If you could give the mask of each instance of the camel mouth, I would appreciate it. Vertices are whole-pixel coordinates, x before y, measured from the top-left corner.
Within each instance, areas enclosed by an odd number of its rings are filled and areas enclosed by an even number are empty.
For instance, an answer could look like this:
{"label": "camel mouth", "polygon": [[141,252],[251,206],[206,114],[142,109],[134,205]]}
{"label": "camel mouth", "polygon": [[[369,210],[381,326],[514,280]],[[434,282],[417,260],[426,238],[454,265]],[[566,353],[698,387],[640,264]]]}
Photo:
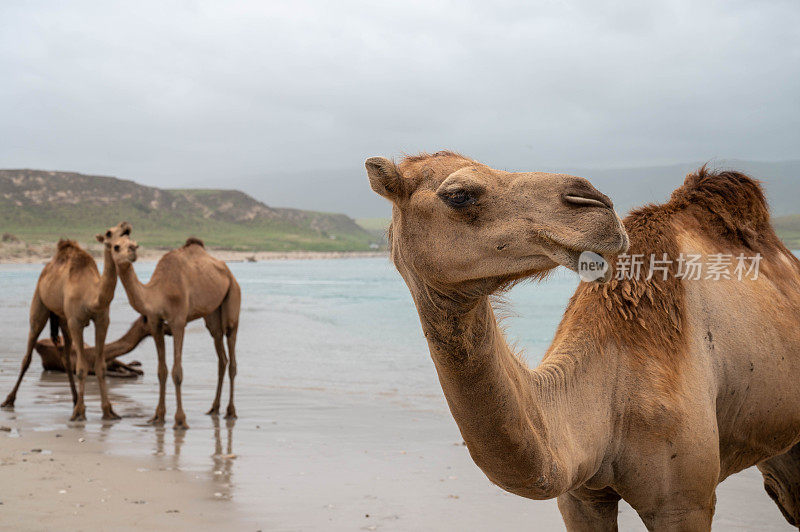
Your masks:
{"label": "camel mouth", "polygon": [[548,256],[555,262],[569,269],[578,273],[580,256],[583,252],[558,245],[549,250],[548,251]]}
{"label": "camel mouth", "polygon": [[575,272],[585,281],[594,282],[606,282],[610,280],[611,268],[605,256],[627,252],[629,242],[627,233],[623,230],[620,234],[619,242],[613,245],[595,246],[578,249],[560,241],[555,235],[545,234],[539,234],[548,244],[545,248],[546,255],[550,260]]}
{"label": "camel mouth", "polygon": [[604,283],[610,281],[612,276],[612,271],[609,263],[602,254],[596,252],[591,250],[580,251],[567,248],[562,248],[553,252],[551,259],[564,266],[578,274],[582,281]]}
{"label": "camel mouth", "polygon": [[629,236],[619,216],[614,212],[616,223],[616,239],[604,238],[597,242],[584,245],[569,244],[557,235],[549,231],[539,231],[537,236],[546,242],[545,251],[551,260],[577,273],[585,281],[607,282],[611,275],[611,268],[606,257],[628,252],[630,241]]}

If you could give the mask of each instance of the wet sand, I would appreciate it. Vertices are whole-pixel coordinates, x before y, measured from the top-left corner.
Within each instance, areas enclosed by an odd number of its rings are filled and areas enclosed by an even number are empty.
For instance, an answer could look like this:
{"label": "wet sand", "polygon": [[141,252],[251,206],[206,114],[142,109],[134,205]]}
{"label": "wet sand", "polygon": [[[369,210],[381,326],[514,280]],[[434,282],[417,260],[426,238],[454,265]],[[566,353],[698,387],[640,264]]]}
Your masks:
{"label": "wet sand", "polygon": [[0,513],[3,528],[17,530],[60,530],[99,529],[131,530],[160,529],[195,530],[199,528],[223,526],[230,522],[224,512],[218,512],[221,503],[208,499],[207,486],[173,467],[148,460],[110,455],[97,434],[87,433],[79,428],[66,428],[54,431],[38,431],[12,421],[13,428],[0,447],[0,469],[4,477]]}
{"label": "wet sand", "polygon": [[[146,424],[158,401],[154,346],[150,338],[123,360],[140,359],[146,374],[141,378],[109,380],[110,395],[122,421],[101,422],[96,379],[87,379],[87,422],[68,423],[71,408],[66,375],[44,372],[35,358],[21,388],[14,411],[0,411],[0,424],[12,432],[0,431],[0,528],[28,530],[152,529],[233,530],[444,530],[564,530],[555,501],[530,501],[506,493],[490,483],[471,460],[445,404],[406,289],[380,261],[302,261],[231,265],[246,293],[239,335],[237,397],[238,420],[232,422],[204,415],[213,398],[217,366],[211,342],[200,321],[187,329],[184,353],[184,403],[191,429],[173,432],[174,392],[169,381],[167,400],[169,425],[158,428]],[[16,377],[26,336],[27,308],[38,268],[32,266],[0,267],[0,335],[0,399],[6,395]],[[792,530],[763,490],[760,474],[752,468],[727,480],[719,487],[715,530]],[[527,323],[543,321],[542,330],[522,340],[534,349],[548,338],[562,300],[545,301],[548,287],[536,287],[536,297],[515,300]],[[119,336],[135,317],[120,290],[112,306],[111,340]],[[626,505],[620,507],[620,530],[645,530],[637,515]],[[139,266],[145,279],[148,265]]]}
{"label": "wet sand", "polygon": [[[271,389],[260,394],[263,407],[239,405],[241,419],[231,423],[205,416],[196,408],[189,409],[191,429],[183,433],[144,425],[145,409],[130,398],[126,401],[120,388],[135,388],[135,383],[114,387],[115,403],[124,420],[101,423],[93,385],[87,423],[68,423],[69,407],[65,381],[56,390],[54,376],[48,374],[43,384],[58,402],[51,404],[44,418],[21,403],[16,412],[0,412],[0,424],[12,428],[12,433],[1,433],[0,458],[5,475],[0,522],[19,530],[123,528],[139,530],[165,528],[215,530],[222,526],[230,530],[563,530],[555,501],[529,501],[506,493],[491,484],[472,463],[448,414],[438,408],[421,410],[405,404],[400,397],[374,397],[321,390]],[[751,468],[720,485],[715,530],[791,530],[762,489],[760,475]],[[644,530],[636,514],[626,505],[620,507],[620,530]],[[50,419],[45,427],[28,420]]]}

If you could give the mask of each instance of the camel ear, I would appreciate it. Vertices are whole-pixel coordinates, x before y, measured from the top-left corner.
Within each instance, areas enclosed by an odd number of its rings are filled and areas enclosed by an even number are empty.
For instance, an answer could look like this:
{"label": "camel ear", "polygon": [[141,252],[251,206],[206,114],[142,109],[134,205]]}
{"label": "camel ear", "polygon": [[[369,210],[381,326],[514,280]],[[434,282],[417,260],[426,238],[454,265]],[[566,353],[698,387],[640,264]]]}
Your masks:
{"label": "camel ear", "polygon": [[103,243],[105,239],[103,234],[98,234],[94,236],[98,242]]}
{"label": "camel ear", "polygon": [[371,188],[378,194],[392,201],[396,201],[404,197],[406,193],[403,178],[400,174],[395,164],[391,161],[382,157],[371,157],[365,161],[365,165]]}

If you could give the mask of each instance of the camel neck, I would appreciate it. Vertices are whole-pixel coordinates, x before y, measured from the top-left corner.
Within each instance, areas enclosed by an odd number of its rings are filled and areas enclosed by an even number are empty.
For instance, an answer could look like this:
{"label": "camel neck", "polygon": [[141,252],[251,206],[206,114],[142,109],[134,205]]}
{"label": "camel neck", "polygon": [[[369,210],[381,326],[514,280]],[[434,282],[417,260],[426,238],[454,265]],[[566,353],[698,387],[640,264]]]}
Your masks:
{"label": "camel neck", "polygon": [[137,347],[142,340],[150,334],[141,318],[136,320],[129,330],[119,339],[105,346],[104,353],[105,360],[108,361],[128,353]]}
{"label": "camel neck", "polygon": [[98,297],[100,306],[108,306],[113,298],[116,287],[117,279],[117,275],[116,266],[112,258],[110,249],[106,246],[104,246],[104,260],[103,271],[101,277],[99,297]]}
{"label": "camel neck", "polygon": [[[487,296],[469,297],[441,292],[412,279],[409,283],[440,382],[452,414],[475,462],[493,482],[510,492],[534,499],[550,498],[565,492],[599,468],[606,407],[601,399],[591,405],[590,392],[580,379],[587,372],[586,361],[592,359],[581,346],[564,346],[543,365],[532,371],[508,345]],[[588,424],[597,430],[587,430],[576,440],[572,427]]]}
{"label": "camel neck", "polygon": [[432,358],[448,405],[474,461],[492,481],[508,491],[532,498],[549,498],[561,490],[561,473],[557,458],[546,445],[548,429],[530,390],[531,370],[510,350],[499,329],[489,301],[486,296],[467,299],[426,286],[421,290],[412,290]]}
{"label": "camel neck", "polygon": [[147,287],[140,282],[132,264],[128,262],[117,264],[117,270],[130,304],[136,311],[143,315],[147,315],[148,311],[145,294]]}

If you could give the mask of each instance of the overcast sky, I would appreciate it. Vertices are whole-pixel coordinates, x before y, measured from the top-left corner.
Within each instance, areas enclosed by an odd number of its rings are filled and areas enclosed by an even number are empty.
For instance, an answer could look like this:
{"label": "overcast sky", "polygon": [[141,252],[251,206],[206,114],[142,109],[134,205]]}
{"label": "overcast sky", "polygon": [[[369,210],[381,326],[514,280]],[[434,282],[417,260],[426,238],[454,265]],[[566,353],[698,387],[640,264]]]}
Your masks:
{"label": "overcast sky", "polygon": [[56,169],[118,176],[157,186],[249,187],[269,203],[371,215],[314,184],[334,180],[365,187],[364,158],[451,148],[503,169],[630,166],[722,158],[781,160],[800,158],[800,1],[622,1],[446,2],[405,0],[401,2],[292,0],[285,2],[4,2],[0,4],[0,167]]}

